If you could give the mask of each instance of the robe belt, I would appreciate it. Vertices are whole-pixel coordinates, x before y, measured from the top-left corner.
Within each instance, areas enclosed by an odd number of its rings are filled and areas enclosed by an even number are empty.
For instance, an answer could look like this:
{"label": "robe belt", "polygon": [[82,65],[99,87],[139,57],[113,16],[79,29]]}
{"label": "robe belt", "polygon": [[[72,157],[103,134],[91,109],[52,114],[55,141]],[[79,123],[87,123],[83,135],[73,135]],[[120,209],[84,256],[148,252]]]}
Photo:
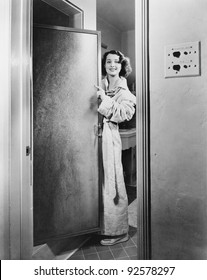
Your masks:
{"label": "robe belt", "polygon": [[110,120],[111,119],[106,119],[105,117],[104,122],[110,122],[116,125],[118,125],[118,123]]}

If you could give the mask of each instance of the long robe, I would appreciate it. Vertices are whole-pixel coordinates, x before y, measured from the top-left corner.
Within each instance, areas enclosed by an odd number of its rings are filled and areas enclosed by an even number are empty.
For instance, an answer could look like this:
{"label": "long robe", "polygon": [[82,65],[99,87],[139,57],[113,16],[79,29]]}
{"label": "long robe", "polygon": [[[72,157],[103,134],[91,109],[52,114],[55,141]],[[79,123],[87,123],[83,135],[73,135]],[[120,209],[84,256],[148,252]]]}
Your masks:
{"label": "long robe", "polygon": [[102,228],[102,234],[112,236],[121,235],[128,232],[128,200],[124,181],[122,161],[122,148],[121,137],[120,137],[118,124],[124,121],[128,121],[132,118],[135,111],[136,98],[129,90],[125,78],[121,77],[116,84],[114,89],[109,91],[107,79],[102,80],[102,87],[108,95],[104,98],[97,111],[104,116],[103,124],[102,143],[104,178],[104,182],[102,191],[103,199]]}

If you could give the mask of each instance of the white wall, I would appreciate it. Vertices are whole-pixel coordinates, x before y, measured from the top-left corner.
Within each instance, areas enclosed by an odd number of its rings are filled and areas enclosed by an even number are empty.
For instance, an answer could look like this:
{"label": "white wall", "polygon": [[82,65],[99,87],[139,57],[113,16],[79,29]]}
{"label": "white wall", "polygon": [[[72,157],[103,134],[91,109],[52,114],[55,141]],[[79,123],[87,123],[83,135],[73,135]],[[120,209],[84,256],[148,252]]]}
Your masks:
{"label": "white wall", "polygon": [[101,18],[99,17],[97,17],[97,30],[101,31],[101,40],[106,46],[107,44],[107,49],[103,49],[102,47],[102,55],[107,51],[114,49],[117,50],[121,50],[121,32],[115,27]]}
{"label": "white wall", "polygon": [[[207,0],[154,0],[149,2],[149,33],[150,55],[150,89],[151,121],[150,125],[151,131],[151,168],[152,218],[152,259],[207,259],[207,158],[207,36]],[[196,77],[164,78],[164,46],[170,44],[185,43],[183,42],[201,41],[201,76]]]}

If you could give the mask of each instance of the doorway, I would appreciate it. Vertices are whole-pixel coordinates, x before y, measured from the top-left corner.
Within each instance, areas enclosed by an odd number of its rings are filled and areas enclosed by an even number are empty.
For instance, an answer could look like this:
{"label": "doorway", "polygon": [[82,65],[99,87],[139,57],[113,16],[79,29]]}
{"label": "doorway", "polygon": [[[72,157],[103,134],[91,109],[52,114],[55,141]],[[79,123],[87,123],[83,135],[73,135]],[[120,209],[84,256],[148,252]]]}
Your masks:
{"label": "doorway", "polygon": [[[132,69],[132,71],[127,78],[127,85],[132,94],[136,95],[136,81],[135,36],[135,0],[124,1],[116,0],[108,1],[110,0],[97,0],[97,30],[101,31],[102,47],[101,49],[102,55],[106,52],[114,49],[122,52],[125,56],[129,58]],[[119,124],[119,129],[122,142],[122,161],[124,172],[125,183],[128,197],[129,225],[135,230],[137,227],[137,200],[136,189],[137,185],[136,180],[136,120],[136,114],[134,114],[133,118],[129,121],[124,122]]]}
{"label": "doorway", "polygon": [[[132,237],[134,236],[134,239],[131,238],[129,243],[129,250],[135,251],[134,245],[136,245],[137,239],[137,233],[135,237],[135,230],[136,232],[137,222],[137,203],[136,190],[137,186],[136,177],[136,122],[135,117],[128,125],[130,126],[121,128],[121,134],[123,142],[126,140],[126,146],[123,150],[123,162],[126,184],[129,201],[129,215],[130,225],[132,229],[131,231]],[[134,19],[134,29],[131,33],[131,30],[125,30],[120,42],[124,42],[123,49],[125,49],[125,53],[128,52],[127,55],[130,56],[130,51],[132,54],[132,61],[135,61],[135,18]],[[130,78],[128,82],[128,86],[133,93],[136,94],[136,80],[135,76],[136,71],[133,72],[134,77]],[[59,13],[58,17],[55,13],[53,8],[53,12],[58,19],[58,25],[65,25],[68,21],[67,22],[63,15],[63,19]],[[106,49],[107,45],[106,41],[102,37],[102,53],[104,52],[103,48]],[[41,20],[45,21],[43,17],[42,19],[39,13],[37,13],[37,22],[42,24]],[[128,46],[132,45],[134,46],[134,50],[128,50]],[[137,253],[133,253],[136,255],[131,255],[132,258],[137,257]],[[133,1],[134,5],[134,9],[132,6],[133,13],[135,9],[135,4]],[[50,25],[55,23],[54,22],[49,22]],[[41,224],[39,228],[44,228]],[[42,2],[39,0],[37,0],[37,3]],[[48,9],[47,14],[51,12]],[[38,168],[41,164],[37,164]],[[132,139],[134,136],[135,133],[135,139]],[[49,228],[50,233],[52,228]],[[42,40],[45,36],[43,34]],[[97,29],[101,29],[98,26]],[[132,39],[133,43],[130,43]],[[131,144],[132,141],[135,144]],[[41,209],[40,213],[43,211]],[[130,140],[127,138],[130,137]],[[103,34],[103,30],[101,30]],[[77,230],[76,233],[73,234],[77,234]],[[123,41],[126,40],[127,42]],[[134,66],[135,69],[135,63]]]}
{"label": "doorway", "polygon": [[[137,259],[151,259],[151,238],[150,234],[151,230],[150,224],[151,226],[150,191],[150,128],[149,124],[150,120],[149,87],[149,0],[132,1],[127,1],[127,5],[134,7],[134,11],[130,11],[129,13],[134,14],[135,18],[133,23],[131,24],[135,26],[135,40],[134,45],[135,51],[134,66],[136,70],[135,77],[135,88],[132,82],[132,90],[136,90],[137,103],[136,110],[136,177],[137,199]],[[97,3],[99,7],[99,13],[100,17],[103,21],[103,32],[107,41],[108,39],[109,33],[106,27],[107,23],[107,19],[111,29],[114,25],[119,29],[122,25],[122,19],[128,21],[129,14],[125,13],[126,1],[122,0],[121,1],[97,0]],[[102,52],[112,48],[111,44],[102,41]],[[114,49],[118,41],[116,40],[117,35],[110,38],[112,39]],[[112,21],[118,19],[118,26]],[[113,15],[118,12],[118,17]],[[101,18],[106,16],[106,20]],[[126,37],[130,35],[125,33]]]}
{"label": "doorway", "polygon": [[[28,113],[30,105],[28,92],[32,94],[30,85],[31,77],[31,61],[30,57],[31,53],[31,48],[30,41],[32,24],[30,20],[30,13],[32,10],[32,0],[27,1],[21,0],[21,5],[18,5],[14,2],[12,6],[12,56],[19,58],[19,64],[12,66],[12,96],[13,108],[16,108],[15,114],[11,117],[16,126],[12,128],[13,138],[11,148],[16,158],[12,157],[11,188],[10,207],[12,211],[10,212],[12,224],[11,233],[11,253],[12,258],[30,259],[32,254],[33,238],[33,229],[31,213],[32,211],[32,196],[31,192],[32,188],[32,174],[31,170],[32,156],[30,152],[31,139],[30,134],[30,125],[28,122]],[[147,259],[148,238],[149,226],[148,218],[149,214],[148,185],[148,159],[149,155],[148,152],[147,129],[148,125],[147,116],[147,102],[146,98],[147,92],[146,77],[147,56],[146,52],[147,40],[146,36],[147,32],[146,26],[147,20],[147,0],[143,0],[136,4],[136,26],[138,26],[136,33],[137,35],[136,43],[137,55],[136,61],[139,61],[136,74],[138,106],[139,114],[137,117],[137,159],[138,189],[138,247],[139,259]],[[22,232],[17,237],[16,232]],[[16,118],[17,115],[22,117]],[[15,48],[17,45],[19,49]]]}

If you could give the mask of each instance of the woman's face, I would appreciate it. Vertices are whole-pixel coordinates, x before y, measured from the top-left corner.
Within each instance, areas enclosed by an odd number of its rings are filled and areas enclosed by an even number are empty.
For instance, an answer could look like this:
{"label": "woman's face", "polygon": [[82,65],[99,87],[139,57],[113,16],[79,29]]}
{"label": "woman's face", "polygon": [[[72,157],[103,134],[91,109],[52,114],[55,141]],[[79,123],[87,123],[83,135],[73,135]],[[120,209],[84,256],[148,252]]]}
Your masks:
{"label": "woman's face", "polygon": [[119,72],[121,71],[121,63],[119,61],[120,59],[118,55],[114,54],[108,54],[106,58],[105,67],[107,74],[114,77],[115,76],[119,76]]}

